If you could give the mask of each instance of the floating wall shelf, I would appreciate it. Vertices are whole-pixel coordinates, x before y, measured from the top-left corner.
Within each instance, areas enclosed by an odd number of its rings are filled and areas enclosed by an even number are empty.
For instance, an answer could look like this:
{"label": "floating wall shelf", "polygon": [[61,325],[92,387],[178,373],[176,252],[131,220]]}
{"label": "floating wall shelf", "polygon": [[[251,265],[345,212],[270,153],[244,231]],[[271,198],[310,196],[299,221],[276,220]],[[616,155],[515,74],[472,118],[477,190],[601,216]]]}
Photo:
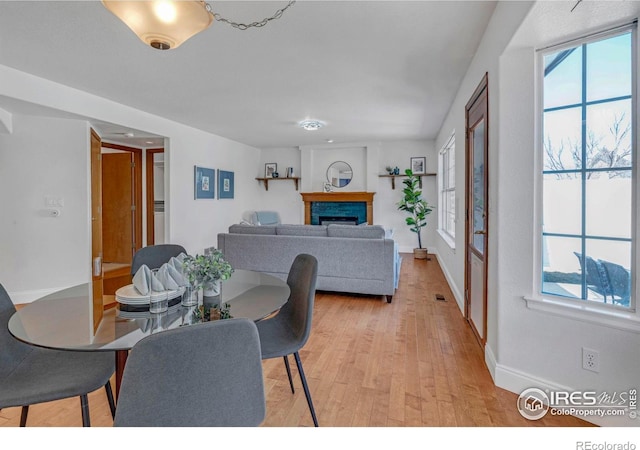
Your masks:
{"label": "floating wall shelf", "polygon": [[[381,177],[391,178],[391,181],[392,189],[395,189],[395,178],[406,178],[407,176],[402,174],[400,175],[396,175],[382,174],[378,176]],[[427,173],[418,175],[416,176],[419,176],[419,187],[422,188],[422,177],[429,176],[436,176],[436,173]]]}
{"label": "floating wall shelf", "polygon": [[264,185],[266,190],[268,191],[268,185],[270,181],[278,181],[289,180],[294,181],[296,192],[298,189],[298,184],[300,177],[296,177],[270,178],[259,177],[255,179],[260,183],[261,181]]}

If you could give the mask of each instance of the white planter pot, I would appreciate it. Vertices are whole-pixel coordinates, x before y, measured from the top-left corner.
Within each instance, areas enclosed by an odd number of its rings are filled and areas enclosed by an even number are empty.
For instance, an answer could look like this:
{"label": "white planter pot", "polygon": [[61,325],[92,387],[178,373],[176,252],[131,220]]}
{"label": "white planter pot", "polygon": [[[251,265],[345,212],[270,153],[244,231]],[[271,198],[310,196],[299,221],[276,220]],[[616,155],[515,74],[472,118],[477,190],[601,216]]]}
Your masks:
{"label": "white planter pot", "polygon": [[208,282],[204,283],[203,288],[203,303],[205,307],[211,307],[216,306],[220,307],[220,288],[221,290],[220,280],[213,282]]}

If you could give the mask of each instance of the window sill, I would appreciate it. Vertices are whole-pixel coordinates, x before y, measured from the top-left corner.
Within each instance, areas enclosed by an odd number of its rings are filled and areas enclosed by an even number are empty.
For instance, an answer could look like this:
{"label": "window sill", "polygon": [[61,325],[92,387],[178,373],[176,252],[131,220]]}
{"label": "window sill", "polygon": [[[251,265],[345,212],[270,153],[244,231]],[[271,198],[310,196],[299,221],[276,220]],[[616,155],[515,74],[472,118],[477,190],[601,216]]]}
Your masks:
{"label": "window sill", "polygon": [[437,229],[437,232],[445,243],[453,250],[455,251],[456,246],[454,238],[453,240],[450,235],[440,229]]}
{"label": "window sill", "polygon": [[640,317],[634,312],[606,310],[595,306],[586,304],[576,304],[558,299],[524,296],[527,308],[585,322],[629,332],[640,333]]}

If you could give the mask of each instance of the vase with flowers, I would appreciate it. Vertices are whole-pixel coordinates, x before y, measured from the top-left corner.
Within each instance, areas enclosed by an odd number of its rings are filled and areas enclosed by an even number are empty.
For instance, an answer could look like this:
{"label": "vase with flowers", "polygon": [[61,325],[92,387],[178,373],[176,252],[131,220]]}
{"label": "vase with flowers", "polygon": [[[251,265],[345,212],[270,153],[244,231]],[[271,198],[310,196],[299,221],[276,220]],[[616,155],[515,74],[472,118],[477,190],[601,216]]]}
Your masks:
{"label": "vase with flowers", "polygon": [[183,272],[193,289],[203,289],[203,303],[212,305],[220,300],[220,282],[229,278],[233,272],[233,268],[220,251],[214,248],[207,250],[204,255],[186,256],[183,261]]}

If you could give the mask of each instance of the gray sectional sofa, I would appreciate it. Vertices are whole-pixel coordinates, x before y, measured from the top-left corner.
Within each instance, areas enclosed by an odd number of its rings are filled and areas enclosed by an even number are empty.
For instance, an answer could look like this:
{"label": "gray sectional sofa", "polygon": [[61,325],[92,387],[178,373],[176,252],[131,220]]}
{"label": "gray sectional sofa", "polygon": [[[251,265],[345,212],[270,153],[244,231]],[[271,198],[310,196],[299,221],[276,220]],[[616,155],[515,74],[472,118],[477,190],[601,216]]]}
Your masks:
{"label": "gray sectional sofa", "polygon": [[218,234],[218,248],[234,268],[259,271],[273,275],[285,280],[294,259],[299,253],[308,253],[318,258],[318,277],[316,286],[318,290],[386,296],[387,302],[391,302],[398,282],[400,262],[397,246],[392,239],[385,237],[384,227],[373,225],[360,226],[335,224],[325,225],[283,225],[268,226],[232,225],[227,233]]}

